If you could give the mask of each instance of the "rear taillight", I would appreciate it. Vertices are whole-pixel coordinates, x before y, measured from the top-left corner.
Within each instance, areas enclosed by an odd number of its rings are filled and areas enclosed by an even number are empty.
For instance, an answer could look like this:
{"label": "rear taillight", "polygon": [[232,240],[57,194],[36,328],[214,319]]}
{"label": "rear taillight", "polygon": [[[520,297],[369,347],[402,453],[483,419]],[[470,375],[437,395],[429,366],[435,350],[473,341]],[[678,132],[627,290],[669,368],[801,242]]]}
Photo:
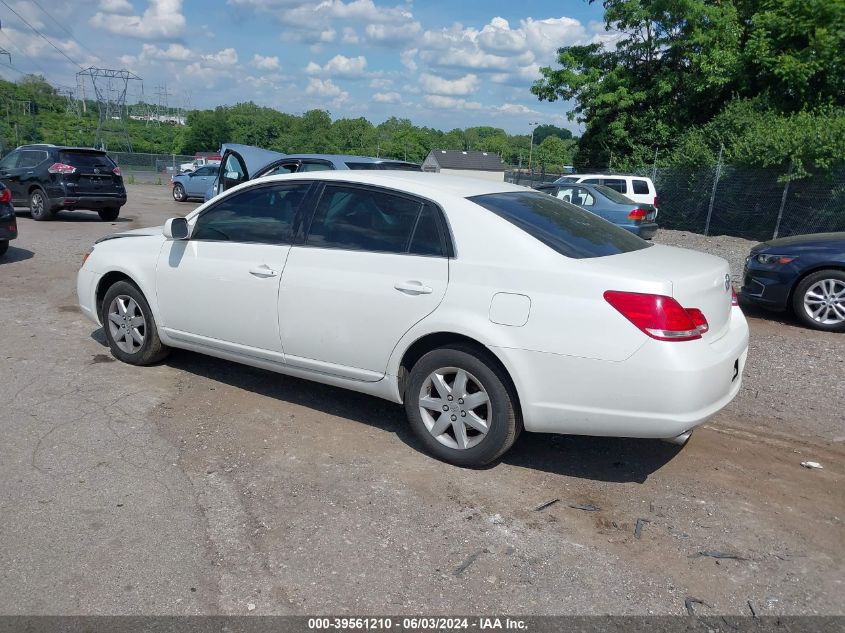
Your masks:
{"label": "rear taillight", "polygon": [[631,211],[628,215],[628,219],[634,221],[642,221],[647,217],[648,213],[645,209],[638,208]]}
{"label": "rear taillight", "polygon": [[738,297],[736,292],[734,288],[732,286],[731,290],[732,294],[731,304],[734,308],[739,306]]}
{"label": "rear taillight", "polygon": [[11,203],[11,190],[5,187],[0,193],[0,203]]}
{"label": "rear taillight", "polygon": [[72,174],[76,172],[76,167],[66,164],[57,162],[51,165],[48,169],[48,173],[55,174]]}
{"label": "rear taillight", "polygon": [[112,171],[114,175],[118,176],[122,176],[120,168],[117,165]]}
{"label": "rear taillight", "polygon": [[606,291],[603,296],[611,305],[638,328],[652,338],[664,341],[688,341],[698,339],[710,328],[702,312],[697,308],[684,309],[674,298],[662,295],[616,291]]}
{"label": "rear taillight", "polygon": [[653,202],[653,206],[656,208],[658,205],[658,200],[657,196],[655,196]]}

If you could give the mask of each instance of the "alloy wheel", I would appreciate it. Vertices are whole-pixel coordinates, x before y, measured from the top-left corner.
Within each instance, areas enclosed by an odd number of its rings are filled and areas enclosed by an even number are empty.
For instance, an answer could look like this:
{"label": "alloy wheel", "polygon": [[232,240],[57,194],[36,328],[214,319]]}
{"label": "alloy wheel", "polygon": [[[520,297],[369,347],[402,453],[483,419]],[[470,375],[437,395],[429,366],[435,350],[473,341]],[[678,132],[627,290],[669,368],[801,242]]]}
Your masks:
{"label": "alloy wheel", "polygon": [[107,313],[109,331],[114,342],[121,350],[129,354],[133,354],[139,351],[144,342],[146,333],[146,322],[140,307],[134,299],[127,295],[119,295],[112,300]]}
{"label": "alloy wheel", "polygon": [[803,303],[806,314],[817,323],[828,326],[842,324],[845,320],[845,281],[837,279],[822,279],[809,287],[804,295]]}
{"label": "alloy wheel", "polygon": [[489,430],[492,417],[492,407],[487,391],[478,379],[466,370],[454,367],[444,367],[431,372],[423,383],[418,397],[420,414],[427,430],[438,442],[450,448],[462,450],[472,448],[484,440]]}

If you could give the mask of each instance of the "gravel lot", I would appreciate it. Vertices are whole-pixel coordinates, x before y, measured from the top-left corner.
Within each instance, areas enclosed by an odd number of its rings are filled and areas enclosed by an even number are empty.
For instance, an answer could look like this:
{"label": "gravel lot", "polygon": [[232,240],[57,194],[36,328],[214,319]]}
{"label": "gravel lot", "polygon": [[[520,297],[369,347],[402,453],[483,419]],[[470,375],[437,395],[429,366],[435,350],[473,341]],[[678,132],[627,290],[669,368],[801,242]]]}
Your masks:
{"label": "gravel lot", "polygon": [[[76,306],[74,277],[82,255],[96,238],[110,232],[158,224],[195,206],[171,201],[167,187],[135,185],[120,221],[109,225],[84,212],[64,213],[55,222],[39,223],[20,215],[20,236],[0,265],[0,374],[0,614],[273,614],[354,613],[686,614],[685,598],[698,598],[697,614],[750,614],[749,601],[757,614],[841,614],[845,542],[845,431],[843,424],[845,336],[807,331],[785,316],[750,313],[752,341],[743,389],[735,401],[699,430],[683,450],[659,442],[525,434],[502,461],[486,469],[465,470],[438,463],[420,452],[399,407],[378,400],[181,351],[156,367],[136,368],[112,360],[100,330],[81,316]],[[656,241],[696,248],[727,257],[737,275],[750,242],[662,231]],[[801,460],[821,461],[824,470],[802,469]]]}

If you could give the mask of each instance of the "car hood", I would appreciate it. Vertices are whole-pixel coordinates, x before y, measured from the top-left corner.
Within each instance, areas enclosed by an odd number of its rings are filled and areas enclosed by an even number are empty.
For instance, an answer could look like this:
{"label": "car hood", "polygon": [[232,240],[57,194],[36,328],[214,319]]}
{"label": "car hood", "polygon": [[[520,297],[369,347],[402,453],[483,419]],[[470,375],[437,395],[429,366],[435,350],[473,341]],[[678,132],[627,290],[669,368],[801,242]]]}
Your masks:
{"label": "car hood", "polygon": [[162,235],[163,225],[162,226],[150,227],[130,230],[111,234],[96,240],[95,244],[108,240],[126,237],[134,237],[158,235]]}
{"label": "car hood", "polygon": [[256,173],[265,167],[273,163],[286,157],[286,154],[243,144],[223,144],[221,150],[221,156],[227,151],[237,152],[240,155],[244,162],[250,178]]}
{"label": "car hood", "polygon": [[760,243],[751,250],[757,252],[770,249],[800,249],[809,247],[818,248],[845,248],[845,232],[832,232],[830,233],[822,233],[803,235],[799,235],[776,239]]}

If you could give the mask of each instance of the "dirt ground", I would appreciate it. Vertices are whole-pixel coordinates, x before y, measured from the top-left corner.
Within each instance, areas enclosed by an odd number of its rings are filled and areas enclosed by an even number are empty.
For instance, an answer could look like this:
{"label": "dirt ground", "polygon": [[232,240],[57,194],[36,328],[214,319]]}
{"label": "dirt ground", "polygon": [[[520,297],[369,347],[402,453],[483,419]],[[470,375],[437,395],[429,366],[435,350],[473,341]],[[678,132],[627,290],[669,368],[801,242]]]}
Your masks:
{"label": "dirt ground", "polygon": [[[76,307],[75,275],[84,252],[97,237],[114,231],[157,225],[196,206],[172,202],[167,186],[134,185],[119,222],[103,224],[94,213],[72,212],[44,224],[19,215],[20,233],[0,268],[0,614],[420,614],[685,614],[687,598],[700,614],[843,614],[845,586],[845,336],[802,330],[790,317],[749,312],[752,339],[743,389],[735,401],[698,431],[683,449],[659,442],[525,434],[503,460],[486,469],[465,470],[440,463],[423,454],[407,428],[401,408],[383,401],[186,352],[176,352],[157,367],[137,368],[113,361],[99,329],[83,318]],[[661,231],[656,240],[728,254],[735,269],[751,243]],[[800,467],[805,459],[822,463],[821,471]]]}

